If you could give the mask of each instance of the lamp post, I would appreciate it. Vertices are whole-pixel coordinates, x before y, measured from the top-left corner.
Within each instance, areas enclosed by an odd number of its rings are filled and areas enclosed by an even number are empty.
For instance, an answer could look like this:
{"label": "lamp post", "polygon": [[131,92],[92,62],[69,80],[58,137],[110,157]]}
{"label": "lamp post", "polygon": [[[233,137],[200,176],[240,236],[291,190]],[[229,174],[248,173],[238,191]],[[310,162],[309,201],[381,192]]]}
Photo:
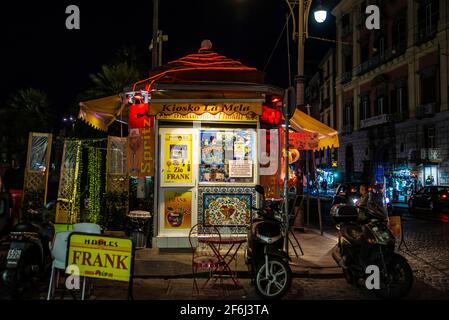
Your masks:
{"label": "lamp post", "polygon": [[152,43],[152,68],[154,68],[158,66],[159,59],[158,58],[158,46],[159,44],[157,40],[158,40],[158,33],[159,15],[158,17],[159,9],[159,0],[153,0],[153,14]]}
{"label": "lamp post", "polygon": [[[304,106],[304,48],[305,40],[308,36],[308,20],[311,7],[313,0],[299,0],[298,9],[298,18],[297,26],[298,30],[297,34],[298,46],[298,61],[296,81],[296,96],[297,106],[300,107]],[[326,20],[327,16],[327,12],[321,4],[321,0],[320,2],[314,11],[314,18],[317,23],[322,23]],[[297,3],[298,1],[289,0],[289,5],[291,10],[291,5]]]}
{"label": "lamp post", "polygon": [[[304,50],[305,40],[308,36],[308,20],[311,7],[313,0],[286,0],[292,14],[294,14],[292,7],[292,5],[298,4],[298,12],[297,23],[295,23],[295,19],[293,16],[293,28],[297,27],[298,31],[297,34],[298,46],[297,75],[295,79],[296,83],[296,105],[299,109],[305,105],[304,82],[304,65],[305,61],[304,56]],[[306,155],[305,160],[306,164],[307,184],[307,224],[309,224],[310,190],[310,186],[309,179],[310,175],[309,162],[309,151],[306,150]],[[323,23],[327,17],[327,12],[323,7],[320,1],[314,12],[314,17],[317,23]],[[288,192],[283,195],[287,197],[285,208],[288,209]],[[310,108],[307,109],[309,116],[310,114]],[[288,137],[286,139],[286,144],[288,144]],[[284,192],[286,187],[284,182]],[[287,163],[288,161],[288,152],[287,154]],[[288,212],[287,210],[287,220],[288,218]],[[301,210],[299,214],[303,214]],[[288,150],[288,145],[285,149]],[[302,222],[302,217],[299,218]],[[293,33],[295,36],[295,29]],[[288,127],[286,133],[288,134]],[[286,176],[287,178],[288,173],[287,171]],[[286,247],[288,250],[288,245]]]}

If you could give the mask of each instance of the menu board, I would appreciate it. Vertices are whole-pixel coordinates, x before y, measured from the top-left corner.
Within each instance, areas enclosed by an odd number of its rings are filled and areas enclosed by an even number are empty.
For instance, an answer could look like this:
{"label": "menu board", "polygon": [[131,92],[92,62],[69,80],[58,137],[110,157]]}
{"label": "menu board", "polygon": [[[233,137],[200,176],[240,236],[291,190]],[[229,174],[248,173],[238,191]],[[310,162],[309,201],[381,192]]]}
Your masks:
{"label": "menu board", "polygon": [[229,177],[234,178],[251,178],[253,175],[252,169],[253,167],[253,162],[250,160],[230,160],[229,163]]}
{"label": "menu board", "polygon": [[176,134],[166,133],[164,137],[165,159],[164,158],[163,182],[171,184],[182,183],[190,183],[193,181],[192,166],[192,134]]}

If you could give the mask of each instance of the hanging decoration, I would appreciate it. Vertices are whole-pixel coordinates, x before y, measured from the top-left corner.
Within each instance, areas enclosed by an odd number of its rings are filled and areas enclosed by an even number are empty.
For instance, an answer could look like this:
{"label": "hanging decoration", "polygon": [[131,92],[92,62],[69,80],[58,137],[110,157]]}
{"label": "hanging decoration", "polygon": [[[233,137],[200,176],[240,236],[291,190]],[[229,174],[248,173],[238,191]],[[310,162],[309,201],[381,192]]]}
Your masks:
{"label": "hanging decoration", "polygon": [[88,147],[88,167],[87,165],[88,183],[89,196],[88,207],[88,212],[87,221],[91,223],[96,223],[99,221],[101,208],[100,209],[101,201],[101,173],[102,155],[101,151],[99,147],[94,145]]}

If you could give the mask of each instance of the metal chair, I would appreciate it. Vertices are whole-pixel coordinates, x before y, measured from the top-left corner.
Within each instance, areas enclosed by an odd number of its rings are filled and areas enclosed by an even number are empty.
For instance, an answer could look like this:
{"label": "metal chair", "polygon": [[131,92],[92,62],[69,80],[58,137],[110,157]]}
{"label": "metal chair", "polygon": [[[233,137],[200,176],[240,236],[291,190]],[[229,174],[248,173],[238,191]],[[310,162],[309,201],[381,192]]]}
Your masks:
{"label": "metal chair", "polygon": [[[209,271],[209,275],[206,281],[201,288],[202,290],[206,286],[217,270],[218,272],[218,279],[223,289],[223,268],[224,262],[219,259],[221,246],[220,242],[221,240],[221,236],[218,228],[213,226],[209,227],[205,227],[200,224],[196,224],[191,229],[189,233],[189,241],[192,251],[192,270],[193,282],[192,293],[195,289],[197,294],[199,294],[199,289],[197,281],[197,273],[200,269]],[[212,239],[214,243],[210,243]]]}

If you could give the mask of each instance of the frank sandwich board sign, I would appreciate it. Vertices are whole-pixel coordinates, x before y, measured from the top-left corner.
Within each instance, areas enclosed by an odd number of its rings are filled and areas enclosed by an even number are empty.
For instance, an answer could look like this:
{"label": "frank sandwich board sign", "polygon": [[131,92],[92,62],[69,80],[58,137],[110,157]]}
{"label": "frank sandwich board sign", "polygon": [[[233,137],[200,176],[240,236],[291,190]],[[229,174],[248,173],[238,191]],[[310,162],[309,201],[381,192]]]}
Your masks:
{"label": "frank sandwich board sign", "polygon": [[110,280],[129,282],[129,298],[132,298],[133,271],[134,257],[134,250],[133,243],[131,239],[84,233],[72,232],[69,237],[68,242],[67,266],[76,265],[79,270],[79,276],[84,277],[96,278]]}

